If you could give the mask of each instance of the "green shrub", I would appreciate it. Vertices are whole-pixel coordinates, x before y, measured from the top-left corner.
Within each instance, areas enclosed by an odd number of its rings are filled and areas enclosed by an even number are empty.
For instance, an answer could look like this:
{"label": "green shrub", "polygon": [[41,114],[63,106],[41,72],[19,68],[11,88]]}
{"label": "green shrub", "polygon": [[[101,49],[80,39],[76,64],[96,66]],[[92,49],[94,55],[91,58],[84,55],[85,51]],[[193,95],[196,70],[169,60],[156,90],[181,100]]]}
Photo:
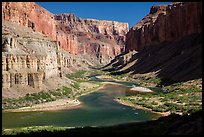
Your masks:
{"label": "green shrub", "polygon": [[72,89],[67,87],[63,87],[63,94],[66,95],[70,94],[72,91]]}
{"label": "green shrub", "polygon": [[158,105],[158,102],[153,101],[152,104],[153,105]]}
{"label": "green shrub", "polygon": [[145,102],[141,101],[136,104],[140,105],[144,105],[144,103]]}
{"label": "green shrub", "polygon": [[73,82],[75,83],[70,85],[76,89],[80,89],[80,87],[79,83],[75,82]]}
{"label": "green shrub", "polygon": [[176,82],[178,83],[173,83],[172,86],[177,86],[182,85],[182,82]]}
{"label": "green shrub", "polygon": [[72,74],[68,74],[67,77],[71,79],[81,78],[83,75],[84,74],[87,72],[84,70],[80,70]]}

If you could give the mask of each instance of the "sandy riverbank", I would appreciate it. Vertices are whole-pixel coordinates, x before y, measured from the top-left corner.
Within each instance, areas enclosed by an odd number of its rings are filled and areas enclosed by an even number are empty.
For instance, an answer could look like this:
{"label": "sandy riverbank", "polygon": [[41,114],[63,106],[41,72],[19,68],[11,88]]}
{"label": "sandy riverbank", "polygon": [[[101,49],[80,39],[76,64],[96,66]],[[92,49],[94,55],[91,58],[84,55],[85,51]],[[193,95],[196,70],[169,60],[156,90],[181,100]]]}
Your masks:
{"label": "sandy riverbank", "polygon": [[78,100],[77,98],[80,98],[78,97],[83,96],[91,93],[103,88],[105,84],[106,84],[108,83],[103,83],[102,85],[97,88],[93,89],[90,91],[85,92],[80,95],[76,96],[76,99],[59,99],[55,101],[42,103],[41,104],[37,104],[29,107],[25,107],[14,109],[10,109],[4,110],[2,111],[9,112],[22,112],[39,111],[49,111],[62,110],[73,109],[81,107],[83,103]]}
{"label": "sandy riverbank", "polygon": [[147,88],[141,87],[134,87],[130,89],[130,91],[137,92],[148,93],[152,93],[153,91]]}
{"label": "sandy riverbank", "polygon": [[110,76],[104,75],[98,75],[100,76],[95,76],[96,78],[104,80],[108,80],[119,81],[119,80],[114,78]]}
{"label": "sandy riverbank", "polygon": [[16,109],[11,109],[5,110],[3,111],[16,112],[22,112],[37,111],[52,111],[66,109],[73,109],[78,108],[82,106],[82,103],[76,99],[72,100],[74,99],[60,99],[55,101],[49,102],[47,102],[39,104],[34,105],[30,107],[24,107]]}
{"label": "sandy riverbank", "polygon": [[[92,84],[93,88],[94,89],[90,89],[90,91],[85,92],[79,95],[77,95],[75,99],[59,99],[55,101],[42,103],[41,104],[37,104],[29,107],[24,107],[15,109],[11,109],[5,110],[3,111],[12,112],[21,112],[38,111],[53,111],[58,110],[73,109],[78,108],[82,106],[82,103],[76,98],[80,98],[78,97],[83,96],[91,93],[101,89],[107,84],[121,85],[123,84],[111,82],[102,82],[102,83],[99,87],[95,87],[97,86]],[[84,84],[85,86],[89,86],[89,84],[88,82]]]}
{"label": "sandy riverbank", "polygon": [[125,101],[118,99],[113,99],[119,103],[124,105],[133,107],[137,109],[141,109],[151,111],[153,113],[159,114],[159,115],[163,116],[167,116],[171,114],[168,110],[168,112],[156,112],[151,110],[153,109],[146,108],[135,104],[129,103]]}

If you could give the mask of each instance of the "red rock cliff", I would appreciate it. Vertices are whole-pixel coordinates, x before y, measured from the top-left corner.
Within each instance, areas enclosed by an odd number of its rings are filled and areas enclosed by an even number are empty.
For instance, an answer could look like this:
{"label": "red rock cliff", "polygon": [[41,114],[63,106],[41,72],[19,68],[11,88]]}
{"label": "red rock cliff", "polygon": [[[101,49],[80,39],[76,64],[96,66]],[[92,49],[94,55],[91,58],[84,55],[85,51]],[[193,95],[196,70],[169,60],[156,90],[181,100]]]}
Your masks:
{"label": "red rock cliff", "polygon": [[178,2],[167,5],[152,6],[149,14],[146,16],[138,23],[133,27],[129,31],[126,36],[127,41],[126,42],[125,51],[127,52],[133,50],[140,50],[147,46],[155,45],[165,41],[170,41],[175,40],[179,38],[181,38],[190,34],[203,32],[202,31],[202,3],[198,2]]}
{"label": "red rock cliff", "polygon": [[101,59],[102,60],[108,60],[113,57],[117,55],[121,52],[121,48],[124,48],[125,39],[125,35],[128,30],[128,23],[123,23],[112,21],[101,21],[93,19],[83,19],[79,18],[72,14],[64,14],[54,15],[37,4],[33,2],[2,2],[2,20],[5,20],[32,28],[35,32],[40,32],[50,37],[54,40],[59,41],[60,47],[72,54],[89,54]]}
{"label": "red rock cliff", "polygon": [[33,2],[2,2],[2,19],[15,23],[23,25],[31,28],[35,31],[40,32],[50,37],[55,40],[59,41],[60,45],[60,47],[73,54],[75,54],[78,52],[77,39],[75,36],[68,34],[61,33],[57,33],[56,22],[54,18],[54,15],[37,4]]}
{"label": "red rock cliff", "polygon": [[53,15],[54,14],[52,14],[37,4],[33,2],[2,2],[2,19],[15,23],[23,25],[31,28],[35,31],[40,32],[54,39],[56,39],[56,32],[55,21]]}
{"label": "red rock cliff", "polygon": [[[125,34],[127,33],[128,29],[128,24],[114,21],[99,20],[93,19],[84,19],[77,17],[73,14],[65,13],[61,14],[54,15],[57,22],[57,37],[61,38],[63,34],[72,34],[77,37],[78,43],[78,53],[81,54],[93,54],[98,57],[96,58],[101,58],[102,60],[106,60],[113,57],[117,55],[121,52],[121,48],[123,48],[125,43]],[[65,45],[66,41],[64,41],[61,45]],[[66,47],[69,48],[75,48],[72,46],[70,47]]]}

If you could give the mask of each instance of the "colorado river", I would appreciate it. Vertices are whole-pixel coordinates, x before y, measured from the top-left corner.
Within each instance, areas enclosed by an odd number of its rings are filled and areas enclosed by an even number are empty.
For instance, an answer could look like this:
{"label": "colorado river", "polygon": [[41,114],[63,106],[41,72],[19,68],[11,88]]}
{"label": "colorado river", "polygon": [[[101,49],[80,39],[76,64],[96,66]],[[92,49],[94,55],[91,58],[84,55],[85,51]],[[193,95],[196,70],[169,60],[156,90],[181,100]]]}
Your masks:
{"label": "colorado river", "polygon": [[[2,112],[2,124],[3,128],[27,127],[28,126],[51,126],[49,125],[56,126],[76,127],[93,126],[102,126],[120,124],[124,123],[137,122],[145,121],[153,119],[157,119],[160,115],[145,110],[137,109],[122,105],[113,100],[115,98],[122,95],[126,95],[126,91],[128,90],[128,86],[132,85],[132,83],[126,82],[116,82],[123,85],[113,84],[107,84],[102,88],[98,90],[87,95],[82,96],[78,99],[82,102],[82,107],[74,109],[68,110],[47,111],[41,112]],[[94,76],[94,80],[98,81]]]}

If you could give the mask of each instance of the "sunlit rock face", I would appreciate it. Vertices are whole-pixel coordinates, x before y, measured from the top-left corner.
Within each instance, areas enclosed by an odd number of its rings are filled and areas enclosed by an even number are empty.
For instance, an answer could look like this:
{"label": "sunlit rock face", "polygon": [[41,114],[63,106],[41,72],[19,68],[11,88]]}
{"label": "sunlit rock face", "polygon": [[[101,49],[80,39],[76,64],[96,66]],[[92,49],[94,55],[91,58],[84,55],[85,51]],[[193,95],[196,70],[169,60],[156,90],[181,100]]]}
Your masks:
{"label": "sunlit rock face", "polygon": [[52,38],[52,39],[56,39],[56,27],[54,18],[52,13],[51,13],[37,4],[33,2],[2,2],[2,19],[18,24],[28,27],[32,28],[34,31],[43,33],[44,34]]}
{"label": "sunlit rock face", "polygon": [[134,50],[138,51],[144,48],[145,47],[149,47],[149,46],[158,44],[165,41],[170,41],[178,39],[194,33],[201,33],[202,31],[202,4],[198,2],[176,2],[169,5],[164,5],[152,6],[150,10],[150,13],[134,26],[133,26],[127,34],[127,39],[125,49],[126,52]]}
{"label": "sunlit rock face", "polygon": [[93,19],[82,19],[77,17],[73,14],[61,14],[55,15],[51,13],[42,7],[37,4],[33,2],[2,2],[2,20],[5,20],[28,27],[32,29],[33,31],[40,32],[48,36],[54,40],[59,41],[59,47],[70,53],[75,55],[82,54],[86,54],[96,59],[102,63],[109,62],[112,58],[120,53],[124,49],[125,37],[128,30],[128,24],[119,22],[111,21],[107,21],[103,20],[101,21]]}
{"label": "sunlit rock face", "polygon": [[[57,22],[57,35],[58,39],[63,39],[63,42],[61,44],[62,47],[66,47],[66,50],[70,52],[74,52],[76,54],[84,54],[95,55],[102,62],[106,62],[113,58],[115,56],[119,54],[124,47],[125,40],[125,36],[128,30],[128,24],[114,21],[99,20],[93,19],[84,19],[77,17],[73,14],[63,13],[64,14],[59,14],[55,15],[55,19]],[[72,40],[77,39],[78,43],[75,43],[75,45],[71,44],[68,46],[66,46],[66,43],[71,43],[66,41],[66,38],[67,34],[73,34]]]}
{"label": "sunlit rock face", "polygon": [[35,32],[30,28],[6,21],[3,20],[2,23],[2,87],[5,89],[11,88],[17,86],[29,86],[37,89],[41,89],[43,83],[51,78],[62,77],[62,73],[66,74],[65,70],[71,67],[75,68],[78,64],[88,66],[87,62],[76,56],[71,55],[64,50],[59,48],[59,42],[56,41],[38,32]]}

